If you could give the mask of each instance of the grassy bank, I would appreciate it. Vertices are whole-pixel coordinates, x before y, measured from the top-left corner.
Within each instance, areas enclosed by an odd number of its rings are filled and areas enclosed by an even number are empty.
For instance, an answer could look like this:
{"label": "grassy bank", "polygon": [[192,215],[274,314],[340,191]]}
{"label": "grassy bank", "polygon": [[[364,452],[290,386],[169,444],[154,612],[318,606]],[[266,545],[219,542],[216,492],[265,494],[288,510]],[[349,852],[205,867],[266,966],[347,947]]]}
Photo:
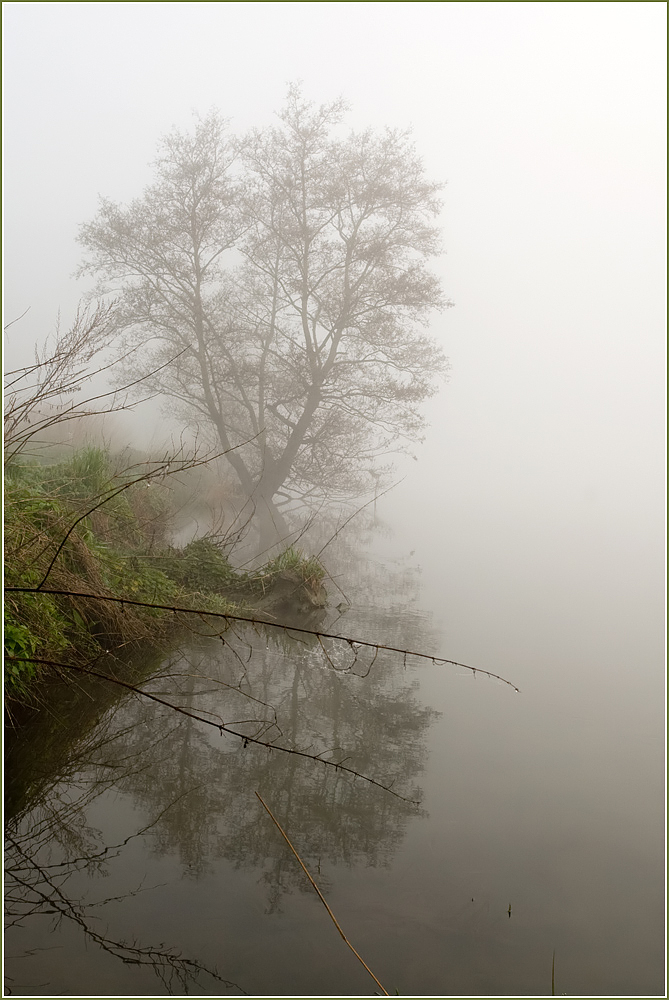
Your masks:
{"label": "grassy bank", "polygon": [[[259,605],[279,582],[287,581],[313,598],[321,586],[324,571],[315,560],[304,558],[298,550],[288,549],[265,566],[248,574],[237,572],[216,540],[201,538],[178,550],[169,544],[170,491],[164,480],[121,468],[110,454],[99,448],[86,448],[61,463],[47,465],[29,464],[9,466],[5,476],[5,587],[48,588],[116,596],[132,600],[232,613]],[[31,704],[38,696],[43,668],[37,660],[83,662],[141,641],[159,645],[175,627],[175,616],[157,609],[125,606],[87,598],[7,592],[5,598],[5,705]]]}

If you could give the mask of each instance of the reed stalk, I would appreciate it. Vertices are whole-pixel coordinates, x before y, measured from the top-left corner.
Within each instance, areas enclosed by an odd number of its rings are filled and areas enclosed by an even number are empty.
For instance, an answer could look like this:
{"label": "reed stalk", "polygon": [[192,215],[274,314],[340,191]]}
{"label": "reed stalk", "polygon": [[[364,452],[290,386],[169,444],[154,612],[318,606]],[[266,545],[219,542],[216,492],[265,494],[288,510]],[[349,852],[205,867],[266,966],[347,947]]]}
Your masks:
{"label": "reed stalk", "polygon": [[335,925],[341,937],[378,986],[382,991],[383,995],[389,996],[390,995],[377,978],[351,943],[346,936],[321,891],[309,872],[289,838],[270,809],[256,790],[255,793],[257,797],[286,842],[299,863],[327,911],[331,919]]}

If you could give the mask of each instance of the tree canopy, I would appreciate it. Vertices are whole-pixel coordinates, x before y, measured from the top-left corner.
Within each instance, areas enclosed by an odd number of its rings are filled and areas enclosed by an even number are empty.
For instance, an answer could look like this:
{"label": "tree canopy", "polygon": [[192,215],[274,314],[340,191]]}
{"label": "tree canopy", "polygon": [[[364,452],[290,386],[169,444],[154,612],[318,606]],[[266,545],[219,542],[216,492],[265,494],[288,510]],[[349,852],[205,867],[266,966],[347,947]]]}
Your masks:
{"label": "tree canopy", "polygon": [[440,253],[438,185],[427,180],[409,133],[393,130],[342,133],[343,102],[318,107],[304,99],[298,87],[291,87],[277,124],[235,139],[217,112],[197,121],[191,134],[175,130],[162,140],[155,166],[155,182],[125,208],[103,199],[96,219],[81,228],[80,241],[88,252],[82,270],[103,279],[98,290],[118,296],[117,332],[122,332],[122,349],[140,345],[129,363],[196,424],[214,431],[244,492],[264,521],[280,525],[283,504],[363,495],[372,488],[380,460],[420,437],[424,424],[419,405],[432,394],[448,366],[442,350],[424,330],[432,312],[449,304],[427,262]]}

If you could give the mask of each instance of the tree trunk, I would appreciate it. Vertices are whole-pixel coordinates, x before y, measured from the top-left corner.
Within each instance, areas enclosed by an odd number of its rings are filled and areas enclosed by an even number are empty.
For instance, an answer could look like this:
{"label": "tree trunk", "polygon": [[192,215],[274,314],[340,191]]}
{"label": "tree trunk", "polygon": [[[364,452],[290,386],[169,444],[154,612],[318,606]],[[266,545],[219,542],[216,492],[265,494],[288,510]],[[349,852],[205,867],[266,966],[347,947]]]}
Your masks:
{"label": "tree trunk", "polygon": [[262,555],[264,562],[278,551],[287,547],[289,543],[289,527],[286,519],[271,498],[261,497],[255,499],[255,513],[254,522],[258,531],[258,555]]}

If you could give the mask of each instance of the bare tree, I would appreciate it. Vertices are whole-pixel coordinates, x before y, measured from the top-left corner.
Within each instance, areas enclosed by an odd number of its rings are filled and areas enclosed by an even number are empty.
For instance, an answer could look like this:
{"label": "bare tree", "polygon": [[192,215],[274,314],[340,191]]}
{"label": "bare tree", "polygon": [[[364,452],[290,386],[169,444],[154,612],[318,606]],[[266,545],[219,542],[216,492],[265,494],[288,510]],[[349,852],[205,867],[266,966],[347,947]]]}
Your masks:
{"label": "bare tree", "polygon": [[[39,444],[43,435],[57,426],[73,420],[107,413],[125,408],[125,398],[115,391],[84,397],[81,393],[95,374],[99,374],[105,367],[99,360],[113,329],[114,302],[80,307],[70,327],[63,333],[58,322],[54,340],[48,340],[41,350],[36,347],[34,363],[6,373],[4,384],[4,461],[6,466],[30,445]],[[5,332],[16,322],[12,321],[5,326]]]}
{"label": "bare tree", "polygon": [[266,538],[285,525],[279,508],[297,502],[363,495],[373,486],[379,458],[420,437],[424,421],[418,409],[448,365],[440,349],[421,329],[433,310],[448,304],[426,262],[438,253],[438,186],[428,181],[408,134],[394,131],[339,134],[344,108],[341,102],[319,108],[310,103],[292,86],[277,126],[254,132],[241,143],[227,142],[222,121],[215,115],[197,123],[193,136],[175,132],[163,142],[156,183],[126,209],[104,202],[96,220],[82,228],[80,239],[89,254],[83,270],[101,275],[122,302],[120,314],[128,343],[144,342],[144,371],[153,370],[179,349],[184,353],[149,382],[214,430],[224,449],[249,442],[227,456],[245,495],[255,504]]}

